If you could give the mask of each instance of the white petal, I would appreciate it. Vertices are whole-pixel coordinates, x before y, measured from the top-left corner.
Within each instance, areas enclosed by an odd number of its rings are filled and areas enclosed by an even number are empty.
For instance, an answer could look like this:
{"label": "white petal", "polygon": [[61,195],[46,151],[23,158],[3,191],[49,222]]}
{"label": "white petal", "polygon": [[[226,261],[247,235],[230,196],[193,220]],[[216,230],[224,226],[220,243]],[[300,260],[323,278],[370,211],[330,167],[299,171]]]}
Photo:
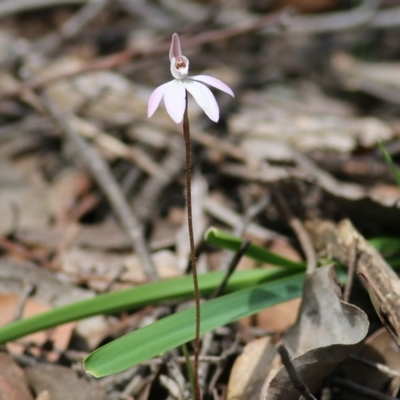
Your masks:
{"label": "white petal", "polygon": [[218,89],[234,97],[234,94],[232,90],[224,83],[218,79],[215,78],[210,76],[204,75],[199,75],[195,76],[192,76],[187,79],[191,79],[205,83]]}
{"label": "white petal", "polygon": [[156,88],[151,95],[148,102],[148,118],[150,118],[154,113],[158,107],[160,102],[164,95],[168,87],[168,85],[172,84],[173,81],[170,81]]}
{"label": "white petal", "polygon": [[209,88],[203,84],[193,80],[189,79],[183,80],[186,88],[206,114],[212,121],[217,122],[219,119],[219,108],[214,96]]}
{"label": "white petal", "polygon": [[186,103],[185,99],[186,97],[186,92],[185,87],[182,80],[173,80],[170,86],[168,86],[166,92],[165,90],[164,99],[165,105],[168,113],[171,117],[176,123],[180,123],[183,119]]}

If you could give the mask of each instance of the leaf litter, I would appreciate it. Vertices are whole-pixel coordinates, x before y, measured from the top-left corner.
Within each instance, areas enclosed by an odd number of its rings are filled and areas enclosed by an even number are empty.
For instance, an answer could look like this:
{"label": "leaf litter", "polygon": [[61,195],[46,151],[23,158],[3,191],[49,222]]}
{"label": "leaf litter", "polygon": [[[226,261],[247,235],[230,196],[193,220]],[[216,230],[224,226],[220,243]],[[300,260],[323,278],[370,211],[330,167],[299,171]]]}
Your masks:
{"label": "leaf litter", "polygon": [[[196,180],[195,223],[199,265],[203,272],[226,269],[232,262],[232,253],[206,245],[201,236],[212,224],[297,262],[310,253],[296,233],[292,232],[273,190],[283,193],[291,212],[303,222],[322,266],[332,259],[347,267],[350,303],[342,301],[331,276],[333,268],[322,267],[307,276],[302,298],[273,307],[260,314],[216,330],[203,344],[202,362],[205,373],[202,384],[205,399],[296,399],[300,396],[276,352],[275,346],[284,343],[299,377],[319,400],[325,392],[333,399],[361,399],[367,396],[399,396],[398,349],[377,318],[376,312],[396,336],[400,333],[398,276],[389,265],[396,265],[400,245],[384,259],[366,240],[387,236],[397,244],[400,190],[378,147],[381,142],[396,163],[399,151],[398,26],[399,1],[371,2],[286,1],[298,10],[294,13],[281,8],[283,2],[207,2],[195,0],[183,3],[170,0],[157,2],[72,2],[68,6],[55,1],[0,1],[0,212],[0,289],[1,323],[110,291],[145,284],[150,276],[143,267],[145,254],[161,280],[187,273],[188,245],[184,232],[183,159],[178,128],[161,107],[150,121],[146,117],[147,102],[152,90],[168,79],[169,71],[163,68],[165,40],[180,25],[193,72],[215,75],[234,88],[235,100],[220,96],[221,124],[211,127],[193,102],[190,107]],[[80,321],[8,343],[0,371],[0,393],[14,398],[67,399],[72,398],[137,399],[177,398],[188,390],[161,357],[101,381],[85,377],[80,360],[98,346],[192,304],[177,301]],[[62,119],[94,150],[109,169],[136,220],[145,248],[136,247],[115,217],[116,210],[66,135]],[[363,288],[351,279],[361,273],[367,277],[376,311]],[[236,269],[270,268],[267,264],[244,257]],[[170,353],[185,382],[188,378],[180,349]],[[60,112],[58,120],[50,111],[49,104]],[[257,204],[263,204],[262,211],[254,212]],[[361,303],[365,313],[351,303]],[[5,372],[17,373],[16,380]]]}
{"label": "leaf litter", "polygon": [[[338,294],[339,287],[334,280],[334,270],[332,266],[318,268],[312,275],[307,276],[303,289],[302,302],[296,323],[283,335],[282,342],[288,350],[293,363],[302,380],[312,392],[316,392],[321,386],[324,380],[338,364],[344,360],[367,335],[369,325],[367,317],[363,311],[352,305],[341,301]],[[228,386],[228,399],[262,398],[267,399],[298,399],[299,394],[280,362],[280,358],[275,350],[275,345],[269,340],[267,348],[262,351],[258,348],[258,357],[262,359],[269,358],[269,362],[257,363],[252,369],[243,360],[254,362],[253,358],[246,353],[246,348],[241,356],[237,360],[230,378],[230,382]],[[249,381],[243,384],[243,370],[249,375]],[[248,351],[252,352],[255,346],[250,342]],[[237,382],[242,383],[236,389]],[[254,370],[261,367],[260,371]]]}

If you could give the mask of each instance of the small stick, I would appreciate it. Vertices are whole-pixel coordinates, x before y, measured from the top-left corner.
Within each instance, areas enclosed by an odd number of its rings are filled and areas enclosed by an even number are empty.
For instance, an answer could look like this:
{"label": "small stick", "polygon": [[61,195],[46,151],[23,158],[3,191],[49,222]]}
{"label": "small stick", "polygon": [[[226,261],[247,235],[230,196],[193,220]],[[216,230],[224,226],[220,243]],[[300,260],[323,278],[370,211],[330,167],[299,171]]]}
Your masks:
{"label": "small stick", "polygon": [[297,218],[293,215],[286,201],[282,195],[279,190],[273,187],[273,191],[274,195],[277,199],[280,207],[282,211],[286,217],[289,224],[295,233],[298,239],[306,257],[307,263],[307,269],[306,273],[309,275],[314,272],[317,266],[317,260],[313,245],[310,237],[302,222]]}
{"label": "small stick", "polygon": [[239,249],[234,255],[234,257],[232,258],[225,275],[223,280],[210,297],[210,300],[219,296],[223,293],[231,275],[232,275],[236,268],[240,260],[247,250],[251,243],[249,240],[244,240],[246,241],[243,241]]}
{"label": "small stick", "polygon": [[79,152],[86,166],[91,172],[94,178],[108,200],[120,222],[121,226],[131,241],[133,247],[141,262],[144,271],[147,277],[153,281],[158,280],[158,276],[146,243],[142,226],[139,220],[130,208],[119,186],[112,175],[107,165],[95,150],[81,136],[68,122],[68,118],[46,94],[43,94],[43,100],[49,112]]}
{"label": "small stick", "polygon": [[363,396],[370,399],[381,400],[396,400],[396,398],[366,387],[356,383],[340,378],[332,378],[332,384]]}
{"label": "small stick", "polygon": [[[242,216],[238,214],[231,209],[211,197],[208,197],[205,202],[204,207],[207,213],[216,219],[233,228],[234,228],[237,233],[243,225],[243,220]],[[262,240],[269,240],[280,239],[287,242],[287,238],[273,231],[269,230],[254,222],[250,221],[247,225],[247,222],[245,228],[242,232],[243,234],[245,232],[251,236],[255,237]]]}
{"label": "small stick", "polygon": [[190,129],[188,114],[188,97],[186,93],[186,103],[183,122],[183,133],[185,145],[186,184],[186,195],[187,215],[190,246],[190,253],[194,290],[196,314],[196,321],[194,349],[194,373],[195,391],[194,395],[196,400],[201,400],[201,397],[199,383],[199,366],[200,344],[200,321],[201,317],[200,312],[200,295],[197,272],[196,253],[194,238],[192,215],[191,179],[191,152]]}
{"label": "small stick", "polygon": [[23,287],[15,311],[14,317],[14,321],[16,321],[22,318],[23,312],[27,301],[29,297],[35,289],[35,285],[25,280],[23,283]]}
{"label": "small stick", "polygon": [[400,372],[389,367],[383,364],[371,361],[371,360],[358,356],[354,354],[349,354],[348,358],[355,362],[369,367],[379,371],[387,375],[391,378],[400,378]]}
{"label": "small stick", "polygon": [[[240,221],[235,227],[233,234],[238,237],[242,237],[250,225],[252,221],[266,206],[270,201],[270,196],[264,196],[261,200],[249,207],[245,214],[242,218],[239,217]],[[242,257],[249,246],[247,244],[244,251],[241,255],[239,255],[241,250],[240,248],[237,253],[232,255],[230,251],[225,250],[225,256],[220,264],[219,269],[224,271],[228,271],[228,274],[221,285],[226,285],[228,279],[231,275]],[[216,297],[223,292],[218,292],[217,296],[214,292],[211,298]],[[227,209],[221,205],[220,209],[225,211]],[[214,201],[210,198],[212,205]],[[218,217],[219,215],[222,213],[218,213]],[[207,201],[206,206],[207,208]]]}
{"label": "small stick", "polygon": [[281,361],[285,368],[291,381],[296,389],[299,391],[305,400],[317,400],[311,393],[297,372],[293,364],[290,359],[289,354],[286,348],[283,344],[279,344],[276,349],[279,354],[281,358]]}

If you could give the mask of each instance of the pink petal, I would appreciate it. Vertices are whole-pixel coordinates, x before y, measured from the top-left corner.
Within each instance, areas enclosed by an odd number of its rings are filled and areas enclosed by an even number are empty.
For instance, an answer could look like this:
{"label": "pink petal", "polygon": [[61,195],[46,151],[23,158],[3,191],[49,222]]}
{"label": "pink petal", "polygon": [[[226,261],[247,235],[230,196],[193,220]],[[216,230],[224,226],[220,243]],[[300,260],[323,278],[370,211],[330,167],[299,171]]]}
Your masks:
{"label": "pink petal", "polygon": [[158,107],[160,102],[164,95],[168,87],[174,81],[170,81],[156,88],[151,95],[148,102],[148,118],[150,118],[154,113]]}
{"label": "pink petal", "polygon": [[214,96],[209,88],[203,84],[199,82],[189,79],[183,80],[185,86],[188,91],[194,98],[198,104],[212,121],[218,122],[219,118],[219,108]]}
{"label": "pink petal", "polygon": [[183,84],[183,80],[178,80],[178,79],[171,82],[171,85],[167,87],[164,96],[164,102],[168,113],[171,117],[176,123],[180,123],[183,119],[183,117],[186,105],[186,94],[185,85]]}
{"label": "pink petal", "polygon": [[214,87],[234,97],[234,94],[232,90],[224,83],[218,79],[215,78],[210,76],[204,75],[198,75],[196,76],[192,76],[187,79],[193,79],[193,80],[202,82]]}
{"label": "pink petal", "polygon": [[171,44],[169,55],[170,60],[171,62],[174,57],[177,58],[181,56],[182,56],[181,47],[179,37],[177,33],[175,33],[172,35]]}

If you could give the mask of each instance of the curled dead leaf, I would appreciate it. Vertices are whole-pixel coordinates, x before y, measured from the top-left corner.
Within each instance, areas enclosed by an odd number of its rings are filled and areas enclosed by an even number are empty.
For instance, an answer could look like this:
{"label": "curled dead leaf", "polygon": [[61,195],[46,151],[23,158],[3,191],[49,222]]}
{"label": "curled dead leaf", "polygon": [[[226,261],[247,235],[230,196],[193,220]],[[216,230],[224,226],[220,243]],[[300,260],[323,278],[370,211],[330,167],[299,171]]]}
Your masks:
{"label": "curled dead leaf", "polygon": [[[283,342],[289,351],[294,365],[298,373],[311,392],[316,391],[321,385],[323,380],[365,337],[368,331],[369,323],[367,317],[363,311],[353,305],[343,302],[339,299],[340,293],[339,287],[335,281],[335,273],[332,266],[327,266],[318,269],[311,275],[306,278],[303,290],[302,303],[296,324],[284,335]],[[258,398],[264,400],[298,400],[300,394],[293,386],[285,370],[275,349],[275,344],[268,338],[262,338],[247,345],[242,354],[236,361],[231,374],[228,386],[228,400],[246,400],[250,398]]]}
{"label": "curled dead leaf", "polygon": [[[364,339],[368,331],[369,323],[367,317],[364,312],[355,306],[341,301],[338,296],[338,286],[335,280],[335,273],[332,265],[317,269],[312,275],[307,277],[304,284],[302,304],[297,322],[284,336],[283,342],[291,354],[293,363],[298,373],[311,392],[316,391],[321,385],[324,378],[329,375],[338,363],[342,362],[358,343]],[[298,400],[299,392],[293,387],[285,369],[281,368],[276,375],[267,377],[264,391],[260,398],[267,400]]]}

